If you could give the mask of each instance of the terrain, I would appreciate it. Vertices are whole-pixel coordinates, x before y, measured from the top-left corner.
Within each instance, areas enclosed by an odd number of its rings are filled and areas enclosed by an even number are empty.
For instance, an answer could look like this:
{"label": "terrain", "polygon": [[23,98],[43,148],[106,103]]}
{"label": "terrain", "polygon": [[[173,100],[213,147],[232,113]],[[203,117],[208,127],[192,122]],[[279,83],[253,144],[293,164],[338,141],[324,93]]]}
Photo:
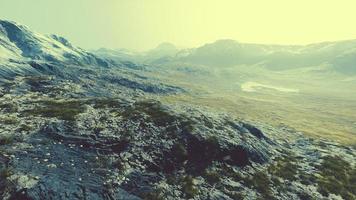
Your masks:
{"label": "terrain", "polygon": [[[1,20],[0,28],[0,198],[6,199],[269,199],[354,199],[356,195],[355,189],[356,174],[355,128],[354,95],[351,91],[355,83],[352,42],[348,42],[341,48],[339,44],[315,45],[310,47],[291,47],[255,45],[241,45],[233,41],[219,42],[195,49],[179,50],[168,44],[161,45],[155,50],[138,55],[124,51],[103,49],[92,52],[76,47],[60,36],[45,36],[17,23]],[[301,60],[311,52],[318,60],[284,68],[276,53],[286,49],[291,52],[290,59]],[[274,59],[282,65],[267,64]],[[297,64],[288,59],[285,63]]]}
{"label": "terrain", "polygon": [[[230,40],[221,40],[195,49],[187,49],[178,51],[172,55],[168,56],[170,52],[161,51],[160,57],[151,62],[151,67],[157,69],[148,75],[189,89],[190,93],[181,93],[176,95],[164,96],[164,101],[203,105],[209,108],[226,111],[237,117],[272,124],[276,126],[285,126],[300,131],[309,136],[317,138],[326,138],[349,145],[354,145],[356,141],[354,136],[356,132],[355,119],[356,94],[353,92],[356,87],[355,59],[356,55],[356,40],[334,42],[328,42],[303,46],[293,46],[246,44]],[[151,60],[150,51],[144,54],[148,57],[142,60]]]}

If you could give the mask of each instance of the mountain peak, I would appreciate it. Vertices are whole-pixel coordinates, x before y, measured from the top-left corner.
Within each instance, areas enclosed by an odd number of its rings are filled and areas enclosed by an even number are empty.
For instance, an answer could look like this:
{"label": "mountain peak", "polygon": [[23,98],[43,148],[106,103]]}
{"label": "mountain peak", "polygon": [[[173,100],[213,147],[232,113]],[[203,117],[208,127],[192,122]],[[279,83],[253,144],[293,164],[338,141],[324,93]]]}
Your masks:
{"label": "mountain peak", "polygon": [[54,35],[50,35],[48,36],[37,33],[22,25],[6,20],[0,20],[0,58],[5,60],[14,59],[36,60],[54,62],[61,62],[79,65],[100,65],[107,66],[109,63],[84,50],[73,46],[68,40],[60,36]]}
{"label": "mountain peak", "polygon": [[164,42],[160,44],[154,49],[165,50],[169,50],[173,49],[175,50],[177,49],[175,45],[171,43],[167,42]]}

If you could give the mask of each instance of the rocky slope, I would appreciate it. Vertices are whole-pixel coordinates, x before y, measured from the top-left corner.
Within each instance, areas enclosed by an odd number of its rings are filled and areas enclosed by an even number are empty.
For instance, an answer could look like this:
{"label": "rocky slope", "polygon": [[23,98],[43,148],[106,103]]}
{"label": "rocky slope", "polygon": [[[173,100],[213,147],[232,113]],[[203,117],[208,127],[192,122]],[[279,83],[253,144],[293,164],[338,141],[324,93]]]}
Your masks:
{"label": "rocky slope", "polygon": [[0,21],[1,48],[6,54],[1,53],[0,73],[1,77],[0,104],[0,199],[182,199],[355,199],[355,149],[327,141],[309,139],[293,130],[238,120],[224,113],[212,113],[198,107],[189,107],[182,105],[166,105],[156,100],[158,96],[189,92],[187,89],[167,84],[148,75],[149,67],[128,62],[119,62],[103,59],[71,45],[59,37],[48,37],[33,33],[25,27],[8,21]]}

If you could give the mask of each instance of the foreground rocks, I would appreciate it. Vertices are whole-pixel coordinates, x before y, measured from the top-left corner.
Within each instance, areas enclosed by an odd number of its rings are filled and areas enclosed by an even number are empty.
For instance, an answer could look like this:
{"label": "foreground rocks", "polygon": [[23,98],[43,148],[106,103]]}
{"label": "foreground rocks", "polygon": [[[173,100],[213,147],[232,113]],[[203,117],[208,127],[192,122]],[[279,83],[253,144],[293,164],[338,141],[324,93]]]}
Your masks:
{"label": "foreground rocks", "polygon": [[[262,125],[258,128],[250,123],[242,122],[222,114],[205,112],[197,108],[162,105],[158,100],[139,98],[99,98],[78,94],[79,97],[72,98],[67,94],[77,86],[66,87],[53,97],[47,95],[56,84],[48,83],[45,90],[33,92],[14,90],[9,90],[0,100],[2,117],[0,159],[1,168],[0,195],[3,199],[261,199],[311,199],[334,198],[354,199],[355,163],[349,162],[355,160],[355,150],[332,143],[303,138],[301,134]],[[333,175],[330,170],[341,171],[342,175]],[[294,142],[286,141],[281,138],[289,138]]]}

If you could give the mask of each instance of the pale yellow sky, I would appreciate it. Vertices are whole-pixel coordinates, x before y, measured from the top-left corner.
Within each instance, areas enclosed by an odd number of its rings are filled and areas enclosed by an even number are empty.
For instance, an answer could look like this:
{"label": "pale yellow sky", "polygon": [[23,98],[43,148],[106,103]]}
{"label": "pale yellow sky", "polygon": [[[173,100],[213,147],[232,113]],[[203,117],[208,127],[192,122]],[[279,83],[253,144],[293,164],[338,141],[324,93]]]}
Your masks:
{"label": "pale yellow sky", "polygon": [[124,48],[140,50],[148,49],[167,41],[183,47],[192,47],[220,39],[234,39],[241,42],[287,44],[302,44],[326,41],[356,39],[356,28],[355,24],[356,16],[356,0],[350,0],[31,0],[0,0],[0,18],[13,20],[24,24],[41,33],[54,33],[65,36],[76,45],[86,48]]}

